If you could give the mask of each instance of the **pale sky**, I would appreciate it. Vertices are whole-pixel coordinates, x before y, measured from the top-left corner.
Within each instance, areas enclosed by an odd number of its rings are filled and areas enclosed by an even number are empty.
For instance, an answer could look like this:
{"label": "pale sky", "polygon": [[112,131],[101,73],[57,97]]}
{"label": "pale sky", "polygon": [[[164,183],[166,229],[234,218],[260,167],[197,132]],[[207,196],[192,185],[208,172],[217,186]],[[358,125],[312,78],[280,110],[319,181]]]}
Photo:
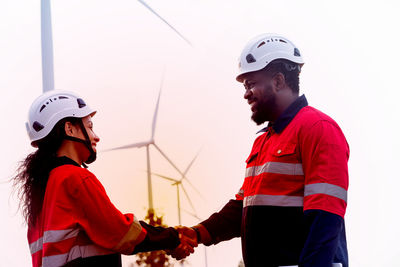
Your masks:
{"label": "pale sky", "polygon": [[[238,56],[246,42],[256,35],[267,32],[279,33],[293,41],[303,54],[305,62],[300,78],[300,91],[306,95],[310,105],[320,109],[338,122],[347,138],[351,150],[349,165],[350,182],[346,222],[350,264],[355,267],[397,266],[400,253],[399,237],[398,189],[400,185],[398,170],[400,145],[399,137],[398,70],[400,39],[398,32],[400,5],[395,1],[244,1],[146,0],[149,4],[194,44],[192,48],[136,0],[101,0],[53,0],[52,9],[56,89],[75,90],[98,112],[94,118],[95,130],[100,137],[99,150],[146,140],[150,137],[152,117],[164,68],[165,73],[156,132],[156,142],[182,171],[200,149],[200,154],[187,176],[195,187],[201,192],[203,199],[186,182],[185,187],[191,196],[199,216],[205,219],[224,205],[241,187],[247,157],[259,128],[250,119],[250,109],[243,97],[244,87],[235,81]],[[11,194],[11,185],[7,180],[11,178],[19,161],[31,151],[24,125],[31,102],[42,92],[40,36],[40,1],[16,0],[1,0],[0,6],[0,87],[4,97],[0,109],[3,118],[0,136],[4,143],[0,158],[0,208],[2,215],[0,226],[2,266],[30,266],[31,259],[26,238],[26,227],[17,208],[17,198]],[[99,153],[97,161],[89,168],[102,182],[114,204],[123,212],[131,212],[144,219],[148,203],[147,193],[145,149],[133,150]],[[153,189],[155,210],[164,215],[166,223],[172,226],[178,223],[176,207],[176,189],[167,182],[153,177]],[[207,249],[208,266],[236,266],[241,258],[240,240],[236,239]],[[152,147],[151,162],[153,171],[179,178],[177,173]],[[202,246],[188,260],[191,266],[204,266],[204,250]],[[193,225],[199,221],[183,211],[182,224]],[[188,201],[182,196],[183,209],[190,211]],[[124,267],[135,258],[124,257]]]}

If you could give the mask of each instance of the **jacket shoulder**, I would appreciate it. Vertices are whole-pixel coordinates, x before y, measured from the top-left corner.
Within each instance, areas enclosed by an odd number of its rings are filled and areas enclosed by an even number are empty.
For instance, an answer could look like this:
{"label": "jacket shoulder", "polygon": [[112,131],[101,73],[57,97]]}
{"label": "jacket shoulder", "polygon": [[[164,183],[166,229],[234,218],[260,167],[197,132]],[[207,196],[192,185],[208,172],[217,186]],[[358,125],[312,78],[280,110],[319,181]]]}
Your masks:
{"label": "jacket shoulder", "polygon": [[66,188],[70,190],[76,189],[78,187],[87,179],[93,179],[98,180],[91,172],[84,168],[72,165],[64,165],[57,167],[51,171],[49,179],[53,185],[61,185]]}
{"label": "jacket shoulder", "polygon": [[302,108],[298,114],[297,119],[300,123],[307,127],[311,127],[315,125],[316,123],[321,122],[326,122],[331,124],[340,129],[340,128],[336,122],[329,116],[321,111],[315,108],[310,106],[305,106],[307,107]]}

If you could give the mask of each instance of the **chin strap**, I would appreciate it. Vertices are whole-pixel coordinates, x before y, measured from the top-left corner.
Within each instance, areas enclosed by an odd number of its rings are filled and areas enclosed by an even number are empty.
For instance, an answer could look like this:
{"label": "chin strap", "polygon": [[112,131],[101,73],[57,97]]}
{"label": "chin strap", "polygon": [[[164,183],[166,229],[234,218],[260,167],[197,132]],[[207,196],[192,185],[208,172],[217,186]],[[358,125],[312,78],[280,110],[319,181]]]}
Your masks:
{"label": "chin strap", "polygon": [[89,157],[82,163],[83,168],[87,168],[87,165],[85,164],[89,164],[95,161],[97,156],[97,153],[93,150],[90,139],[85,128],[81,119],[80,119],[78,123],[79,123],[81,129],[85,137],[85,140],[83,139],[78,138],[70,136],[69,136],[65,134],[64,139],[66,139],[72,141],[83,143],[89,151],[90,153]]}

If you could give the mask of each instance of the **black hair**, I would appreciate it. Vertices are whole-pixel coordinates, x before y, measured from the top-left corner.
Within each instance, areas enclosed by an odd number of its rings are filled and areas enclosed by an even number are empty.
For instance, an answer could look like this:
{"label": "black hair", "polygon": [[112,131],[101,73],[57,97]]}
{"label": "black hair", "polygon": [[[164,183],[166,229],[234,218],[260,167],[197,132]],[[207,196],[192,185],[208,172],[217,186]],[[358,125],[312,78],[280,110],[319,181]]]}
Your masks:
{"label": "black hair", "polygon": [[299,76],[301,68],[299,64],[290,61],[285,59],[277,59],[275,60],[274,60],[266,66],[263,70],[269,73],[281,73],[284,75],[286,84],[291,88],[294,93],[298,94],[299,92]]}
{"label": "black hair", "polygon": [[48,179],[50,171],[54,168],[54,164],[56,157],[56,153],[60,147],[65,136],[65,122],[68,121],[75,125],[79,122],[79,118],[69,117],[61,120],[55,125],[50,133],[44,138],[37,141],[38,149],[28,155],[25,159],[20,162],[17,170],[17,174],[13,177],[13,186],[18,189],[18,196],[20,199],[20,206],[23,216],[27,224],[35,224],[41,211]]}

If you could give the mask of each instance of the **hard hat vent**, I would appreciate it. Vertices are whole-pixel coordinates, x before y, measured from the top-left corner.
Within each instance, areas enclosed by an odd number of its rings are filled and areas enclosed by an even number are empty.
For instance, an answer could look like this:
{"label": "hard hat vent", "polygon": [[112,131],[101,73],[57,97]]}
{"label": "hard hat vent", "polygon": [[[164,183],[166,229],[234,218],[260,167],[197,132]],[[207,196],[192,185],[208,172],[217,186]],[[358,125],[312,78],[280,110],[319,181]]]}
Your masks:
{"label": "hard hat vent", "polygon": [[248,63],[252,63],[256,62],[256,60],[252,54],[248,54],[246,57],[247,64]]}
{"label": "hard hat vent", "polygon": [[78,97],[77,101],[79,108],[82,108],[86,106],[86,104],[83,99],[79,98]]}
{"label": "hard hat vent", "polygon": [[[55,99],[47,99],[50,101],[48,101],[44,104],[42,105],[39,111],[39,113],[43,111],[49,103],[57,100],[57,98],[53,98]],[[69,99],[68,97],[64,96],[59,96],[58,99]]]}
{"label": "hard hat vent", "polygon": [[38,132],[44,128],[44,126],[38,122],[36,121],[35,121],[32,126],[35,131]]}
{"label": "hard hat vent", "polygon": [[260,43],[257,47],[258,48],[262,46],[263,45],[265,45],[265,42],[264,41]]}
{"label": "hard hat vent", "polygon": [[300,57],[301,55],[300,56],[300,51],[296,48],[294,48],[294,56],[296,56]]}

